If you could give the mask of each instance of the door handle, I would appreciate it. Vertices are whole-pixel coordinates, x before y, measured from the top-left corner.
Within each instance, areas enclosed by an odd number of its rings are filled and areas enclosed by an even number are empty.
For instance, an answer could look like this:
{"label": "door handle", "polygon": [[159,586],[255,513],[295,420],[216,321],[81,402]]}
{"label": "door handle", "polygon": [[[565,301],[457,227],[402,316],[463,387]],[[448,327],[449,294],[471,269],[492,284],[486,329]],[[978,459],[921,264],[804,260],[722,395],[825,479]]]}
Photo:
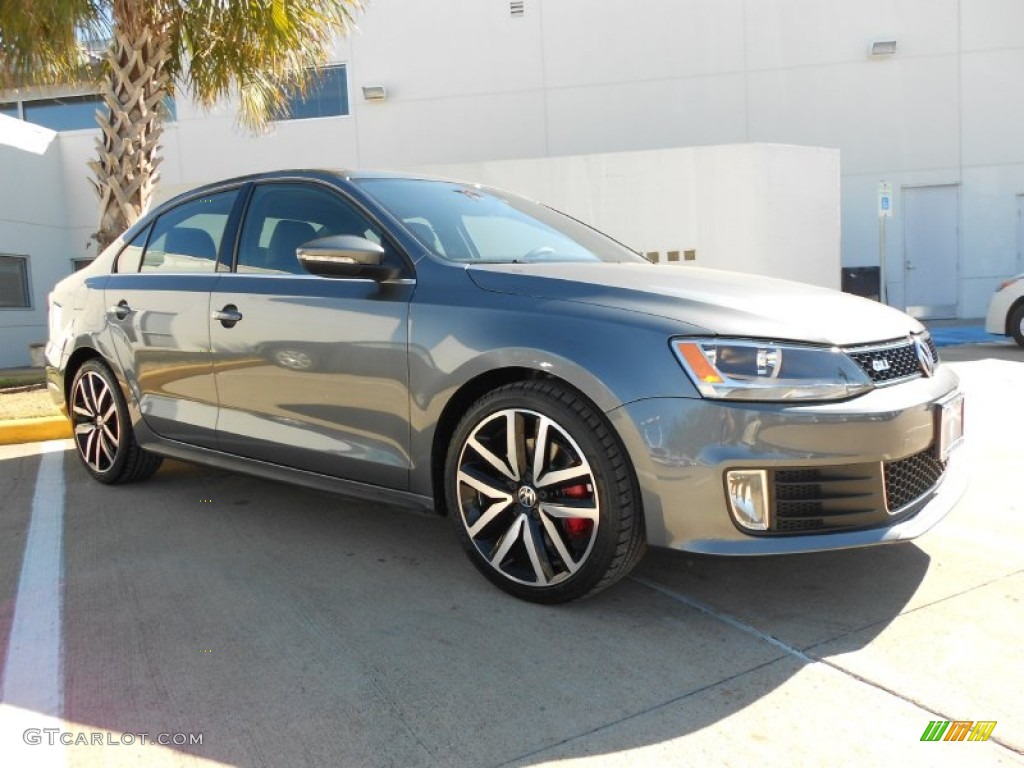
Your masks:
{"label": "door handle", "polygon": [[243,319],[243,315],[238,310],[236,306],[232,304],[227,304],[220,310],[216,310],[211,313],[211,318],[218,321],[226,328],[232,328],[238,322]]}
{"label": "door handle", "polygon": [[123,299],[115,305],[109,308],[108,313],[114,315],[119,320],[125,320],[133,311],[127,301]]}

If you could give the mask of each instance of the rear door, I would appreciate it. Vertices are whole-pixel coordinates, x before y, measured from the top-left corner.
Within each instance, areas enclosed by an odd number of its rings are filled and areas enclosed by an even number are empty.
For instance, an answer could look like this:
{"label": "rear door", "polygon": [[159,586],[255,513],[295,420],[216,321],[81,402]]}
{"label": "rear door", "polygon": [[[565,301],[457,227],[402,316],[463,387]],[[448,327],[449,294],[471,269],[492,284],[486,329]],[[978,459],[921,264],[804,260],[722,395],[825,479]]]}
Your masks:
{"label": "rear door", "polygon": [[214,372],[220,403],[217,433],[219,447],[229,453],[396,489],[407,488],[409,465],[409,414],[407,349],[409,303],[415,283],[410,277],[382,284],[368,279],[327,278],[311,275],[300,266],[295,253],[297,246],[320,237],[342,234],[359,235],[384,244],[387,258],[409,269],[381,228],[335,189],[314,182],[277,182],[254,185],[239,235],[235,273],[223,275],[212,296],[211,311],[220,315],[211,324]]}
{"label": "rear door", "polygon": [[150,227],[139,233],[119,255],[115,273],[108,280],[105,290],[105,304],[115,352],[147,425],[160,436],[214,448],[218,404],[213,375],[209,333],[210,293],[217,280],[218,253],[234,238],[227,236],[240,191],[229,189],[189,200],[161,215]]}

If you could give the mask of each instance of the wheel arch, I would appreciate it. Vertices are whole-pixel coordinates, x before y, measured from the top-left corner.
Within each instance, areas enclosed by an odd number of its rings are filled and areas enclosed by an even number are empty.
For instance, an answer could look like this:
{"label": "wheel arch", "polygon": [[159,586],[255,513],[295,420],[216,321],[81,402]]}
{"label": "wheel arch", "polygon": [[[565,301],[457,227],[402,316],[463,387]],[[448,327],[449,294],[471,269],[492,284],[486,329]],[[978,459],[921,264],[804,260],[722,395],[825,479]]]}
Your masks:
{"label": "wheel arch", "polygon": [[448,447],[462,417],[472,404],[488,393],[506,385],[535,380],[544,380],[565,388],[587,404],[605,423],[611,433],[621,446],[635,483],[636,474],[622,437],[594,398],[577,386],[561,377],[546,371],[522,366],[507,366],[486,371],[464,382],[446,403],[436,423],[431,445],[430,460],[431,487],[435,501],[435,510],[442,515],[447,515],[444,487],[444,471]]}
{"label": "wheel arch", "polygon": [[1007,310],[1004,322],[1005,326],[1004,330],[1006,336],[1013,336],[1013,327],[1012,320],[1015,313],[1023,308],[1024,308],[1024,294],[1013,302]]}
{"label": "wheel arch", "polygon": [[91,359],[100,358],[102,361],[103,357],[95,348],[87,346],[80,346],[71,354],[64,368],[63,383],[63,394],[65,403],[69,403],[71,390],[76,374],[83,364]]}

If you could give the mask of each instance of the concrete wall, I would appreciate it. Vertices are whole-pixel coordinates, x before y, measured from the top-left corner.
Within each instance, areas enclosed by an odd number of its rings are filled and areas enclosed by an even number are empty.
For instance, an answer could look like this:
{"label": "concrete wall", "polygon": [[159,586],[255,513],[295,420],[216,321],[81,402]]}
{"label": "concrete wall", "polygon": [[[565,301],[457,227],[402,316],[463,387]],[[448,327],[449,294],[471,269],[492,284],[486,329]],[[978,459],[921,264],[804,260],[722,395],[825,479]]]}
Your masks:
{"label": "concrete wall", "polygon": [[767,275],[840,288],[839,155],[835,150],[761,144],[642,151],[478,163],[425,166],[418,170],[443,177],[471,180],[506,188],[549,204],[591,224],[643,253],[657,253],[662,261],[670,251],[695,251],[695,265]]}
{"label": "concrete wall", "polygon": [[51,286],[70,269],[66,207],[62,181],[62,161],[59,144],[53,132],[0,115],[0,254],[28,257],[30,308],[0,308],[0,367],[27,365],[29,361],[28,345],[47,340],[47,296]]}

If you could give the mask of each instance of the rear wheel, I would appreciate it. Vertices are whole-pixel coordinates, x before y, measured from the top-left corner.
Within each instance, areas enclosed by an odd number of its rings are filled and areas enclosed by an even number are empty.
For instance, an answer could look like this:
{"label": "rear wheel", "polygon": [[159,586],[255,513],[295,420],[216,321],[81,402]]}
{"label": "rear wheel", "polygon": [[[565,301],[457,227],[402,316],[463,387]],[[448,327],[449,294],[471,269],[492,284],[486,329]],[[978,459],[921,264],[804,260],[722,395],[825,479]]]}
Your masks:
{"label": "rear wheel", "polygon": [[87,471],[98,481],[109,484],[130,482],[149,478],[159,467],[163,459],[140,448],[134,436],[126,403],[116,379],[108,366],[99,360],[93,359],[84,363],[76,374],[72,385],[69,406],[74,438],[78,454]]}
{"label": "rear wheel", "polygon": [[637,486],[623,449],[598,413],[568,389],[550,382],[533,381],[507,385],[481,398],[466,412],[451,442],[446,468],[446,500],[460,541],[475,566],[498,587],[520,598],[543,603],[558,603],[589,595],[613,584],[631,571],[646,549],[646,542]]}
{"label": "rear wheel", "polygon": [[1008,323],[1010,333],[1018,345],[1024,347],[1024,303],[1017,306],[1010,315]]}

